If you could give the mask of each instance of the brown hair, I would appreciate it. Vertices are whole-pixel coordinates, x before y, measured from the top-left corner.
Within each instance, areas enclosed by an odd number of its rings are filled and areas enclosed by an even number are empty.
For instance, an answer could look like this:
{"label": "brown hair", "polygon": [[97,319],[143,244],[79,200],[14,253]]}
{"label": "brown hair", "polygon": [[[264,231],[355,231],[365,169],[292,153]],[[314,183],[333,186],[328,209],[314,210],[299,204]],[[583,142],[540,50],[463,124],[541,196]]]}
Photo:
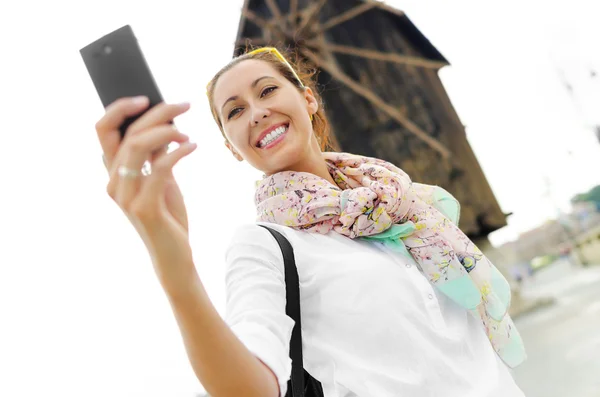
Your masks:
{"label": "brown hair", "polygon": [[302,93],[306,87],[311,88],[319,105],[318,109],[313,118],[312,123],[314,133],[319,143],[320,148],[324,151],[331,150],[331,144],[329,136],[329,123],[324,113],[322,99],[316,89],[316,79],[317,69],[311,68],[297,55],[292,59],[289,52],[278,49],[295,71],[301,81],[298,81],[290,69],[280,60],[276,56],[269,52],[263,52],[255,54],[248,54],[255,48],[246,48],[245,53],[235,58],[221,69],[216,74],[207,86],[207,93],[213,117],[220,129],[223,136],[227,139],[224,134],[223,126],[214,105],[214,92],[215,86],[219,78],[225,73],[244,60],[253,59],[264,61],[270,63],[276,70],[296,87]]}

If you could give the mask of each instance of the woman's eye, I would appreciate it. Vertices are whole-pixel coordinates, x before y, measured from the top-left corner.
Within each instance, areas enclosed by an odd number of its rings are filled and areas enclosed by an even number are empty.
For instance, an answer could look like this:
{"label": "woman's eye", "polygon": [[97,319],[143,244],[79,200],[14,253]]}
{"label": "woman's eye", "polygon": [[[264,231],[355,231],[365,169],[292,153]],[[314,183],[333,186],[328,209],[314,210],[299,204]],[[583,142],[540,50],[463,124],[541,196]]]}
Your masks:
{"label": "woman's eye", "polygon": [[269,94],[278,88],[279,87],[272,86],[264,89],[261,93],[261,98]]}
{"label": "woman's eye", "polygon": [[228,115],[228,119],[230,119],[234,116],[241,111],[241,108],[235,108],[231,110]]}
{"label": "woman's eye", "polygon": [[[269,86],[271,87],[267,87],[261,91],[260,96],[262,98],[276,90],[279,87],[273,86]],[[244,109],[238,107],[233,109],[228,113],[227,119],[230,119],[235,116],[241,111]]]}

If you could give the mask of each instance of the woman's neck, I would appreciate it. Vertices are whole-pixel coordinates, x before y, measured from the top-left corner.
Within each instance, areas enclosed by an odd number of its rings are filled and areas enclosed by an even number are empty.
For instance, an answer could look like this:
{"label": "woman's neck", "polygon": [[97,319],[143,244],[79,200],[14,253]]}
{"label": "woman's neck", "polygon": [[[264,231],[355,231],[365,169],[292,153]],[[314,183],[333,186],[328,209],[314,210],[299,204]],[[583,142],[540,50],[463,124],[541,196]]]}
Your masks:
{"label": "woman's neck", "polygon": [[301,161],[289,169],[292,171],[310,173],[326,180],[334,186],[338,187],[330,173],[326,162],[322,155],[318,142],[314,139],[309,149]]}

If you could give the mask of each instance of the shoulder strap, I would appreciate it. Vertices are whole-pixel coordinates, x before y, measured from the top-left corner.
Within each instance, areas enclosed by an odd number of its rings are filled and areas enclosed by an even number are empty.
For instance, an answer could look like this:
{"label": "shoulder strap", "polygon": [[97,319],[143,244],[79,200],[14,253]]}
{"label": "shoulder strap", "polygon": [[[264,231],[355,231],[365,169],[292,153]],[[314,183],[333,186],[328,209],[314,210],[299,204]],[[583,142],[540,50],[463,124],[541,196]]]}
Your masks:
{"label": "shoulder strap", "polygon": [[292,360],[292,365],[291,378],[288,384],[288,396],[292,392],[291,396],[296,397],[300,397],[304,395],[305,382],[304,375],[302,349],[301,322],[299,284],[299,280],[292,247],[288,240],[279,232],[263,225],[259,225],[266,229],[273,235],[281,249],[283,256],[285,271],[286,295],[286,314],[295,321],[295,325],[292,331],[290,347],[290,356]]}

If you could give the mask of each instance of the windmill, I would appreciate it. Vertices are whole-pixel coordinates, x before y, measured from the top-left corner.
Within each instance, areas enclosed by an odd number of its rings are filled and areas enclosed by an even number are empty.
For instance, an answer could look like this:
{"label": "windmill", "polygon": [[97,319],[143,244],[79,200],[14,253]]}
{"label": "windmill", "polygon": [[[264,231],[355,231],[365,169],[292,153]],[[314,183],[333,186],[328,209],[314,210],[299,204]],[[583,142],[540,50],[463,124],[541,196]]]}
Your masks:
{"label": "windmill", "polygon": [[328,117],[332,126],[334,149],[385,159],[404,169],[415,181],[443,186],[458,198],[462,206],[461,229],[475,240],[484,239],[491,232],[506,225],[506,219],[466,138],[465,129],[454,109],[438,76],[438,71],[449,63],[402,11],[376,0],[245,0],[235,44],[234,56],[240,55],[249,46],[272,45],[293,50],[319,69],[318,82]]}

